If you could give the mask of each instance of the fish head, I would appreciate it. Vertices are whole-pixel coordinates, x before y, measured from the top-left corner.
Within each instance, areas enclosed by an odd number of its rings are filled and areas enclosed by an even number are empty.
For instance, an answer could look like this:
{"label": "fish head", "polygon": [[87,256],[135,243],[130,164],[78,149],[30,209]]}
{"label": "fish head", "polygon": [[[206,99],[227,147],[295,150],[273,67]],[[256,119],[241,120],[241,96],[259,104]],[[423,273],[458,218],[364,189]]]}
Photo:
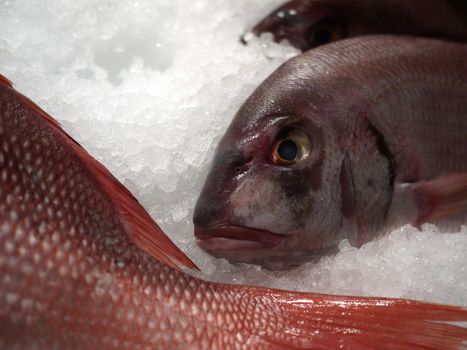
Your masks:
{"label": "fish head", "polygon": [[[257,23],[252,30],[253,34],[259,36],[264,33],[272,33],[274,41],[279,42],[286,40],[294,47],[304,52],[317,47],[343,39],[364,35],[381,34],[395,34],[432,37],[440,37],[458,41],[465,41],[467,34],[465,23],[465,15],[467,11],[467,5],[462,1],[432,1],[414,0],[410,1],[394,0],[382,0],[378,1],[368,0],[291,0],[280,6]],[[244,35],[241,42],[247,43],[248,35]]]}
{"label": "fish head", "polygon": [[334,7],[332,2],[327,1],[301,0],[294,0],[286,3],[278,8],[258,23],[253,29],[253,33],[259,36],[263,33],[272,33],[275,41],[280,42],[287,39],[291,45],[299,49],[303,52],[318,46],[339,40],[345,37],[345,24],[341,15],[338,10]]}
{"label": "fish head", "polygon": [[200,246],[213,255],[227,258],[231,260],[258,263],[268,267],[291,264],[334,249],[341,240],[343,223],[340,176],[344,152],[341,146],[342,133],[332,116],[340,114],[341,105],[332,101],[335,96],[322,91],[309,81],[315,76],[315,69],[296,58],[289,61],[281,67],[254,92],[241,108],[218,145],[211,169],[196,205],[194,214],[195,236]]}

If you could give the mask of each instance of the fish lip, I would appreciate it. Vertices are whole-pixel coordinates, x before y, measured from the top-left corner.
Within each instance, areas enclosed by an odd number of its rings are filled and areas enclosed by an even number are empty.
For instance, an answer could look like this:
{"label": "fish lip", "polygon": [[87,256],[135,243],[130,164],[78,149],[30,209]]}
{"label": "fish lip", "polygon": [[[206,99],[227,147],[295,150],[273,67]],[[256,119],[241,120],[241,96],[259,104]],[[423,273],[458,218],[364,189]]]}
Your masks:
{"label": "fish lip", "polygon": [[234,225],[218,225],[220,226],[204,227],[195,226],[194,232],[198,245],[205,250],[224,250],[257,249],[272,248],[280,244],[286,236],[286,235],[274,233],[270,231],[246,227]]}

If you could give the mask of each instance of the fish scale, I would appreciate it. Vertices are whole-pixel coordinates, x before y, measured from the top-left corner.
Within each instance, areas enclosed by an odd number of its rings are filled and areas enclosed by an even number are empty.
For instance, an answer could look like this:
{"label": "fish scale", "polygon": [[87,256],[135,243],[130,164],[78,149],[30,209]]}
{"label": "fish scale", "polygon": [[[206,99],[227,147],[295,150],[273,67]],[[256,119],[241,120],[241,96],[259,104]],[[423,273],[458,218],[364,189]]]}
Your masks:
{"label": "fish scale", "polygon": [[196,267],[193,263],[173,245],[128,191],[101,165],[90,156],[62,130],[54,120],[29,100],[15,91],[7,80],[0,77],[0,349],[181,349],[225,349],[362,348],[380,345],[390,348],[457,348],[462,341],[467,340],[467,330],[441,321],[467,321],[467,309],[397,299],[352,297],[290,292],[244,286],[233,286],[204,282],[182,272],[177,266]]}
{"label": "fish scale", "polygon": [[[467,110],[467,99],[464,94],[467,89],[467,83],[458,87],[446,86],[442,84],[429,86],[421,90],[419,86],[411,86],[411,83],[406,83],[393,92],[393,96],[387,96],[381,104],[375,105],[372,114],[369,118],[379,125],[385,124],[381,129],[385,137],[394,149],[393,153],[396,157],[402,173],[397,175],[404,179],[404,169],[409,166],[404,160],[405,154],[416,154],[416,159],[409,159],[417,163],[419,172],[418,177],[410,179],[414,181],[433,178],[454,172],[467,172],[467,139],[466,135],[467,121],[465,112],[461,113],[456,109]],[[403,149],[398,149],[397,140],[402,139]],[[451,93],[445,93],[447,87]],[[434,106],[431,101],[437,101]]]}

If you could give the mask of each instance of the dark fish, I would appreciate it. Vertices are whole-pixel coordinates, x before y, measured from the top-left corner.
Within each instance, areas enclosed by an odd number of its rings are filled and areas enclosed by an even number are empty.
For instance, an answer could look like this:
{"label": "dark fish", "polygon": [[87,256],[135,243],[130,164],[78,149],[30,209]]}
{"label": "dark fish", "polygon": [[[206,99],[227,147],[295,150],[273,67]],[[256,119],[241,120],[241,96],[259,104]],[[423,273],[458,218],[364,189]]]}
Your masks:
{"label": "dark fish", "polygon": [[211,254],[233,260],[258,263],[271,268],[282,267],[333,252],[342,239],[348,239],[353,245],[359,246],[398,226],[409,223],[417,225],[427,222],[450,225],[467,222],[467,46],[438,40],[391,36],[367,36],[340,41],[303,54],[286,62],[258,87],[239,110],[220,143],[194,213],[195,235],[200,246]]}
{"label": "dark fish", "polygon": [[[278,8],[262,20],[254,27],[253,32],[257,35],[267,32],[272,33],[276,42],[287,40],[295,47],[303,51],[325,44],[345,38],[371,34],[397,34],[441,38],[457,41],[467,41],[467,2],[463,0],[359,0],[294,0],[286,3]],[[246,35],[242,40],[246,42]]]}
{"label": "dark fish", "polygon": [[352,297],[299,293],[244,286],[234,286],[204,282],[179,271],[178,266],[196,267],[164,234],[128,191],[100,164],[67,135],[53,119],[29,100],[15,91],[7,80],[0,75],[0,349],[325,349],[392,348],[405,349],[457,349],[467,338],[467,329],[440,321],[467,321],[467,309],[397,299]]}

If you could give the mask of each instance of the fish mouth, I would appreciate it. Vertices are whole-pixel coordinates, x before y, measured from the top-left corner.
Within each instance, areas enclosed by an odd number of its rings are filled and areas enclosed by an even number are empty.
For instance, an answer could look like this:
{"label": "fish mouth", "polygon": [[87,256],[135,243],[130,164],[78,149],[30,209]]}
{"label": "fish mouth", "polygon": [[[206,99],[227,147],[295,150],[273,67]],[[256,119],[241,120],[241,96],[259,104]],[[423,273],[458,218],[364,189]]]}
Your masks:
{"label": "fish mouth", "polygon": [[207,228],[195,226],[194,234],[200,247],[210,253],[222,251],[241,250],[249,250],[269,248],[275,247],[281,243],[286,236],[286,235],[279,234],[264,230],[238,226],[234,225],[223,225],[221,226],[209,227]]}

